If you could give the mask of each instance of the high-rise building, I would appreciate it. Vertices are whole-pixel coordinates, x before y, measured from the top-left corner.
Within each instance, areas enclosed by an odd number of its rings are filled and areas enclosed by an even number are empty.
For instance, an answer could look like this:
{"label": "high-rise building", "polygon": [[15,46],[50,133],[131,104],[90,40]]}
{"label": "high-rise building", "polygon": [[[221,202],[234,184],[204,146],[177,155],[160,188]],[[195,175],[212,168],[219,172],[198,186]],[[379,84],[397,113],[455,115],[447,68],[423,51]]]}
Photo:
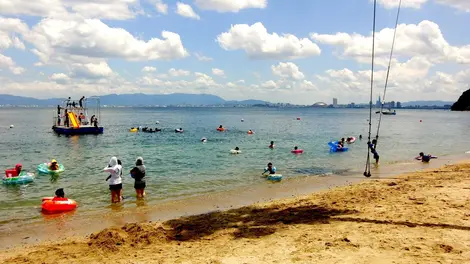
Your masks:
{"label": "high-rise building", "polygon": [[401,108],[402,107],[401,102],[398,101],[396,104],[396,108]]}
{"label": "high-rise building", "polygon": [[379,107],[380,108],[382,103],[381,100],[381,98],[379,94],[378,100],[376,102],[376,107]]}
{"label": "high-rise building", "polygon": [[336,99],[338,98],[333,98],[333,107],[337,107],[338,100]]}

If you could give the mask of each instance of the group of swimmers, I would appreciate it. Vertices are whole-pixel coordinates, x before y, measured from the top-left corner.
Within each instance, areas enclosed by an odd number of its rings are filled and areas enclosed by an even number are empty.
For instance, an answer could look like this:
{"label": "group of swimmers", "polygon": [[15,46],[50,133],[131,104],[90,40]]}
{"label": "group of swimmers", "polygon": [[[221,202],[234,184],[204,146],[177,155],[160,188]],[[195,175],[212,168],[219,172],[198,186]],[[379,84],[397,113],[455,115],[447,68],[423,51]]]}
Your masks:
{"label": "group of swimmers", "polygon": [[[107,167],[104,168],[104,172],[110,173],[106,180],[108,182],[111,193],[111,202],[114,203],[121,202],[123,198],[122,193],[122,164],[121,160],[117,159],[116,157],[112,157],[109,162]],[[135,165],[130,171],[130,175],[134,180],[134,186],[136,193],[137,198],[140,199],[145,196],[145,191],[146,183],[145,179],[146,173],[146,168],[142,157],[138,157],[136,160]]]}

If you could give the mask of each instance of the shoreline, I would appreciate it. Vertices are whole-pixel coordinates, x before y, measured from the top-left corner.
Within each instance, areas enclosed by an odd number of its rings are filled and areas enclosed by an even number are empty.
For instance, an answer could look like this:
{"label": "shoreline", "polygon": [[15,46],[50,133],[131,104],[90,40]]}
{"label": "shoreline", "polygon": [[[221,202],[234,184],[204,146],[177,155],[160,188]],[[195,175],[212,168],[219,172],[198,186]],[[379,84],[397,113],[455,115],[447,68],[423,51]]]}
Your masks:
{"label": "shoreline", "polygon": [[12,263],[121,263],[128,262],[148,263],[152,262],[163,263],[335,263],[339,262],[358,263],[430,263],[452,261],[463,263],[470,258],[470,236],[470,218],[468,198],[470,194],[470,163],[468,159],[456,165],[446,165],[436,169],[437,164],[426,169],[393,177],[380,177],[315,193],[254,204],[240,208],[188,216],[163,222],[129,223],[107,228],[86,237],[76,237],[7,250],[0,253],[0,259]]}
{"label": "shoreline", "polygon": [[308,176],[286,179],[279,183],[273,184],[269,182],[249,187],[245,187],[172,200],[149,205],[144,201],[131,200],[125,203],[135,203],[135,207],[125,209],[123,205],[110,205],[104,208],[105,212],[79,215],[80,209],[69,213],[56,215],[42,215],[43,220],[27,226],[13,228],[9,227],[3,228],[0,234],[0,246],[7,248],[15,247],[21,245],[32,245],[53,240],[84,236],[111,226],[119,226],[132,222],[164,221],[172,219],[210,212],[243,207],[262,202],[269,202],[273,200],[295,197],[328,190],[334,188],[382,178],[388,178],[405,173],[426,169],[437,168],[452,163],[457,163],[468,159],[468,155],[462,154],[441,157],[427,164],[418,161],[400,162],[380,166],[377,168],[372,165],[372,177],[368,178],[354,171],[347,175],[332,175],[312,177]]}

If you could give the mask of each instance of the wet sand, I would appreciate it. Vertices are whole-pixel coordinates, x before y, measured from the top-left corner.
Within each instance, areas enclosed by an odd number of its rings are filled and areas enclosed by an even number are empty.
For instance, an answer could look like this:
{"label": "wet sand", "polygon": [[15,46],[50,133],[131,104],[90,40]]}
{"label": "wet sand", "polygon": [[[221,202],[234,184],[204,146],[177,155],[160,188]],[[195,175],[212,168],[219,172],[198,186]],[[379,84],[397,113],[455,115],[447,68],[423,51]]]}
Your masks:
{"label": "wet sand", "polygon": [[[295,181],[299,188],[295,191],[284,191],[296,197],[254,204],[236,209],[217,211],[160,222],[130,223],[104,229],[86,237],[72,237],[58,243],[44,243],[7,250],[0,253],[0,260],[9,263],[440,263],[468,263],[470,256],[470,163],[444,166],[438,169],[433,168],[447,161],[442,160],[428,164],[409,164],[415,169],[430,166],[427,170],[409,173],[396,177],[377,177],[367,181],[358,176],[344,177],[349,179],[347,185],[307,195],[300,194],[308,188],[300,188],[307,182]],[[154,208],[149,208],[149,212],[135,217],[140,222],[153,218]],[[272,184],[268,187],[281,190],[283,185]],[[406,169],[403,164],[396,164],[397,171]],[[234,201],[218,207],[233,206],[238,203]],[[174,210],[168,209],[169,216],[179,214]],[[180,201],[175,201],[175,208],[181,208]],[[204,205],[194,211],[203,210]]]}

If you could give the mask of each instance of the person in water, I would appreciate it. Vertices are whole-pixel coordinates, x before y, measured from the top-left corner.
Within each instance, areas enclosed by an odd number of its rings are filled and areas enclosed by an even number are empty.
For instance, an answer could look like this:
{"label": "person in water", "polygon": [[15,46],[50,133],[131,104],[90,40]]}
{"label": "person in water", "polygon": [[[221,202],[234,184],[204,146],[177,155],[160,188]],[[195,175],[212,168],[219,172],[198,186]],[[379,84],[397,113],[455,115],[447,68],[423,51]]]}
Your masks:
{"label": "person in water", "polygon": [[269,147],[269,148],[273,149],[275,147],[274,142],[275,141],[271,141]]}
{"label": "person in water", "polygon": [[338,150],[342,150],[344,145],[342,141],[339,141],[337,144],[337,148]]}
{"label": "person in water", "polygon": [[145,191],[146,183],[144,177],[145,179],[146,173],[146,168],[144,164],[143,163],[143,158],[139,156],[136,160],[136,166],[130,171],[131,177],[135,179],[134,187],[136,191],[136,194],[137,198],[143,198],[145,195]]}
{"label": "person in water", "polygon": [[237,151],[240,151],[239,147],[235,147],[236,152]]}
{"label": "person in water", "polygon": [[207,141],[207,138],[203,137],[202,139],[201,137],[201,142],[204,143],[208,142]]}
{"label": "person in water", "polygon": [[54,196],[53,200],[60,200],[65,199],[65,193],[63,189],[64,188],[60,188],[56,190],[55,193],[55,198]]}
{"label": "person in water", "polygon": [[109,179],[109,188],[111,192],[111,202],[114,203],[120,202],[122,199],[122,164],[116,157],[112,157],[108,165],[104,170],[106,172],[110,173],[110,174],[106,179],[107,182]]}
{"label": "person in water", "polygon": [[374,140],[371,141],[373,142],[368,142],[368,147],[370,148],[372,155],[373,153],[373,157],[375,160],[377,165],[379,162],[379,155],[376,150],[376,146],[377,142],[374,138]]}
{"label": "person in water", "polygon": [[429,154],[428,155],[424,155],[424,153],[422,152],[420,152],[418,157],[416,157],[417,160],[421,160],[423,162],[430,162],[431,159],[438,158],[436,157],[435,157]]}
{"label": "person in water", "polygon": [[221,130],[223,130],[224,129],[222,125],[220,125],[218,129]]}
{"label": "person in water", "polygon": [[254,134],[254,132],[250,129],[248,132],[248,134]]}
{"label": "person in water", "polygon": [[57,161],[54,158],[49,165],[48,168],[49,170],[54,171],[58,170],[59,168]]}
{"label": "person in water", "polygon": [[294,149],[294,151],[297,151],[298,150],[298,146],[295,146]]}
{"label": "person in water", "polygon": [[362,140],[362,135],[359,135],[359,139]]}
{"label": "person in water", "polygon": [[269,172],[269,174],[276,174],[276,169],[271,162],[269,162],[263,173],[264,174]]}
{"label": "person in water", "polygon": [[22,164],[19,163],[15,165],[16,175],[16,176],[20,175],[20,174],[22,170]]}

